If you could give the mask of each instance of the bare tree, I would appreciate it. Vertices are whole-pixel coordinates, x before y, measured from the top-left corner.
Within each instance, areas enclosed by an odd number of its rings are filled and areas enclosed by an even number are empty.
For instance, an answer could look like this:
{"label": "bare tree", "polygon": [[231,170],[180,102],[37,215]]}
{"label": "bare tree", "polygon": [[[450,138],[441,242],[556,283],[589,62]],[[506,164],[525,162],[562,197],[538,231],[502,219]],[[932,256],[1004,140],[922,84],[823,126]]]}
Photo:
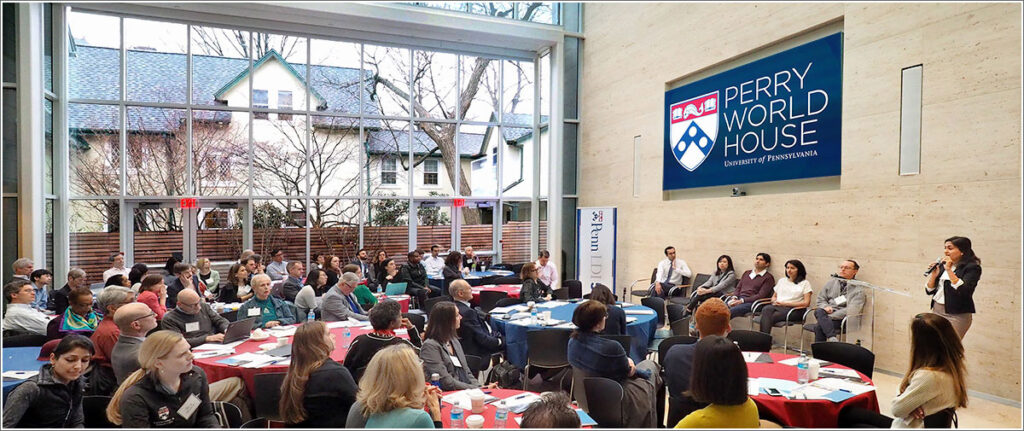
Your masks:
{"label": "bare tree", "polygon": [[248,31],[234,30],[197,26],[193,26],[193,39],[195,53],[222,57],[229,56],[247,58],[251,56],[255,59],[260,58],[272,50],[277,51],[283,58],[288,59],[300,52],[305,38],[256,32],[252,33],[251,44]]}

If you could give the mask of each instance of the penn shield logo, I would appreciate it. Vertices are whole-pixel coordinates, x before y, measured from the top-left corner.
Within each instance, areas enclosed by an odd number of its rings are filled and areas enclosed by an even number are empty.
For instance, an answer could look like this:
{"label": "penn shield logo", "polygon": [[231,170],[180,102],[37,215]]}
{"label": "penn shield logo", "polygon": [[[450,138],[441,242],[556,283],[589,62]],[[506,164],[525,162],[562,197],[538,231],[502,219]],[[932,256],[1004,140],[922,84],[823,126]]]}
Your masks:
{"label": "penn shield logo", "polygon": [[719,118],[719,92],[715,91],[704,95],[670,105],[670,140],[674,157],[684,168],[691,172],[697,169],[706,159],[710,153],[717,137]]}

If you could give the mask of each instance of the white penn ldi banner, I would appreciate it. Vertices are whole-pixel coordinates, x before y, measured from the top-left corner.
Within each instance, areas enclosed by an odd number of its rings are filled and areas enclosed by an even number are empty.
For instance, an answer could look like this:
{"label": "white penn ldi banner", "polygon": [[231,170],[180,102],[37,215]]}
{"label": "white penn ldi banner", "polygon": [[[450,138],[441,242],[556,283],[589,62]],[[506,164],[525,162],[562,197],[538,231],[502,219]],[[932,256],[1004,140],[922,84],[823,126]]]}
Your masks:
{"label": "white penn ldi banner", "polygon": [[592,290],[592,286],[598,283],[603,284],[615,292],[617,223],[617,209],[613,207],[587,207],[577,209],[577,279],[581,282],[583,294],[588,294]]}

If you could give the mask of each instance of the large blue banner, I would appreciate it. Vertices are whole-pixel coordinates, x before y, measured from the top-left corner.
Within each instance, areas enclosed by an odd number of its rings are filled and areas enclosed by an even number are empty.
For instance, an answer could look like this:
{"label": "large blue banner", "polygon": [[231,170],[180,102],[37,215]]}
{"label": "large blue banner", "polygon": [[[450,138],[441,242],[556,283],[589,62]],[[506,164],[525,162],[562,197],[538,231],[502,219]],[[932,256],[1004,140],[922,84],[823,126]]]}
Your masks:
{"label": "large blue banner", "polygon": [[665,136],[663,190],[841,175],[842,32],[831,35],[669,91],[665,93]]}

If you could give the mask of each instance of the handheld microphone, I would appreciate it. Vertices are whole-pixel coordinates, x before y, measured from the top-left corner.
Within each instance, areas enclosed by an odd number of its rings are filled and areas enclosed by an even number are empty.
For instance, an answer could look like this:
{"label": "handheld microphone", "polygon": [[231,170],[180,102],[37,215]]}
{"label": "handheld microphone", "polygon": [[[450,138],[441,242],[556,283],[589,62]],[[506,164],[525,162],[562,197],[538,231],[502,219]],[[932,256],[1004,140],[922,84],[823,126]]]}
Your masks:
{"label": "handheld microphone", "polygon": [[927,277],[928,276],[934,271],[935,271],[942,262],[942,257],[939,257],[934,264],[930,266],[928,270],[924,272],[923,276]]}

